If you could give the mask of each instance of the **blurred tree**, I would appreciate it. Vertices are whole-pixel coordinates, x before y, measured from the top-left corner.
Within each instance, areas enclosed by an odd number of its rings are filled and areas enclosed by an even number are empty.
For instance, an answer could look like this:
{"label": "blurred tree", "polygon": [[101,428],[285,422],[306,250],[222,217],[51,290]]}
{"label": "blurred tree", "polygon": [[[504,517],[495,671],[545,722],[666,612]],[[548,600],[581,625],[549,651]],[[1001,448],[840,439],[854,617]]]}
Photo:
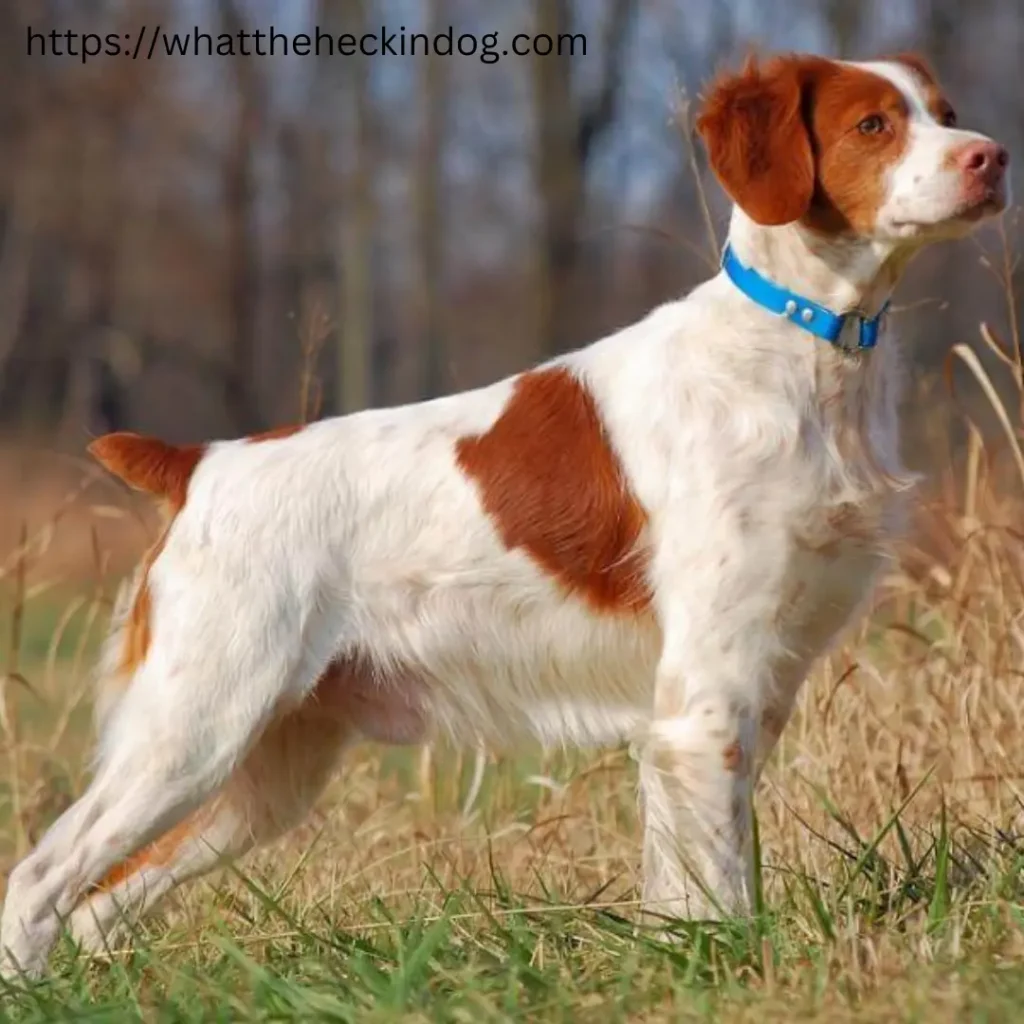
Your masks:
{"label": "blurred tree", "polygon": [[[334,109],[340,112],[340,158],[342,162],[340,195],[333,211],[336,306],[334,412],[341,413],[367,407],[373,400],[371,369],[373,341],[374,259],[374,234],[377,224],[374,172],[374,136],[370,92],[370,60],[358,50],[353,56],[320,58],[331,63],[323,73],[334,83]],[[320,0],[317,23],[336,37],[347,33],[359,37],[370,28],[368,0],[347,0],[343,3]]]}
{"label": "blurred tree", "polygon": [[[252,57],[237,55],[229,59],[237,106],[232,122],[231,134],[223,165],[223,183],[228,242],[227,247],[227,298],[229,309],[228,355],[223,376],[223,391],[225,406],[235,429],[244,434],[262,426],[253,389],[255,364],[260,238],[257,226],[257,192],[254,176],[254,154],[264,117],[266,100],[260,62]],[[235,0],[217,0],[221,31],[237,37],[238,33],[249,28]]]}
{"label": "blurred tree", "polygon": [[[791,45],[856,55],[913,47],[931,57],[966,123],[997,134],[1015,151],[1024,125],[1012,79],[1024,28],[1021,0],[863,0],[772,0],[762,5],[714,0],[424,0],[410,7],[387,0],[204,0],[0,0],[0,421],[14,429],[68,427],[61,436],[80,447],[82,426],[152,430],[184,437],[220,436],[292,414],[307,310],[329,321],[320,355],[327,412],[475,385],[590,339],[681,292],[707,274],[706,237],[724,227],[725,197],[712,187],[707,223],[695,180],[706,180],[672,120],[673,96],[681,83],[693,97],[725,58],[735,59],[753,36],[764,50]],[[156,56],[150,61],[100,56],[87,60],[25,52],[26,29],[130,34],[159,23],[169,32],[277,31],[332,33],[396,30],[408,11],[407,31],[499,32],[505,45],[515,32],[584,33],[588,55],[509,57],[485,66],[477,57],[296,57]],[[980,316],[1011,336],[1005,296],[989,272],[951,245],[921,258],[906,291],[905,336],[922,341],[913,356],[934,365],[954,337],[975,337]],[[654,230],[602,230],[611,221]],[[81,402],[83,373],[92,379],[91,398]],[[956,294],[945,309],[921,301]]]}
{"label": "blurred tree", "polygon": [[[603,63],[594,92],[584,97],[577,96],[573,81],[574,62],[564,57],[536,55],[532,61],[536,135],[535,150],[535,184],[541,208],[541,227],[536,269],[538,285],[540,355],[547,356],[575,344],[572,310],[579,299],[572,287],[573,271],[577,260],[585,208],[588,164],[601,138],[614,124],[623,74],[623,60],[628,34],[637,5],[635,0],[607,0],[601,47]],[[579,30],[568,0],[534,0],[534,32],[556,40],[569,37]]]}
{"label": "blurred tree", "polygon": [[[31,175],[34,162],[30,152],[34,138],[31,121],[33,105],[38,101],[36,73],[40,66],[27,58],[21,35],[21,12],[17,3],[0,4],[0,149],[5,154],[4,167],[0,175],[0,381],[3,377],[20,332],[29,282],[31,240],[33,225]],[[0,414],[8,411],[0,407]]]}
{"label": "blurred tree", "polygon": [[854,59],[858,56],[864,20],[871,15],[869,2],[850,2],[850,0],[821,0],[822,16],[830,33],[834,46],[834,52],[843,59]]}
{"label": "blurred tree", "polygon": [[[445,128],[448,80],[447,73],[448,58],[431,54],[421,58],[422,75],[420,127],[414,182],[416,211],[418,260],[416,302],[419,322],[421,355],[420,392],[423,396],[435,396],[445,389],[445,357],[444,290],[445,286],[443,241],[445,214],[443,207],[444,162],[446,150]],[[424,0],[426,7],[426,32],[432,37],[441,29],[446,5],[444,0]]]}

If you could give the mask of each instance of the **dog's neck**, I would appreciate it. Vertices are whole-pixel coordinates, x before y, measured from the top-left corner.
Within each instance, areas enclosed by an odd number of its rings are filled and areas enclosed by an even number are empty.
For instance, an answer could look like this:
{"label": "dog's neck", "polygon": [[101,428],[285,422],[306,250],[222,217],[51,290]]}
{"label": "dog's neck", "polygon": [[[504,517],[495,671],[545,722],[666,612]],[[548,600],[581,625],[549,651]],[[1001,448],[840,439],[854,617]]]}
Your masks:
{"label": "dog's neck", "polygon": [[[816,233],[798,223],[777,227],[760,226],[738,209],[733,214],[729,240],[739,260],[785,288],[841,314],[855,310],[868,318],[877,315],[889,298],[916,248],[906,243],[887,243],[850,236],[842,238]],[[822,419],[840,451],[864,458],[878,470],[879,479],[895,479],[901,475],[898,456],[875,437],[897,436],[896,419],[902,380],[898,348],[882,336],[876,348],[861,350],[849,347],[858,338],[859,319],[851,316],[837,345],[801,334],[797,351],[807,357],[802,364],[809,370]]]}
{"label": "dog's neck", "polygon": [[776,283],[837,313],[857,311],[869,317],[876,315],[890,297],[915,249],[905,243],[875,240],[851,235],[846,236],[828,235],[811,230],[799,222],[769,228],[756,223],[736,206],[731,219],[729,240],[739,259]]}

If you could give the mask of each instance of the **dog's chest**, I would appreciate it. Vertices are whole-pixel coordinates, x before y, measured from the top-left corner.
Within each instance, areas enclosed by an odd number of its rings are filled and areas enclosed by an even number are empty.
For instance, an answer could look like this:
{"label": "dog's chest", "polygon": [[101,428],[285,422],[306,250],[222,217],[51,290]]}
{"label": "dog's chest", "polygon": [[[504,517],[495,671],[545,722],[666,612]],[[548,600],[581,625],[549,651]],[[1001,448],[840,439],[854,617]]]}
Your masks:
{"label": "dog's chest", "polygon": [[810,486],[806,492],[811,500],[793,519],[783,601],[779,615],[788,648],[812,653],[821,649],[860,610],[871,593],[902,526],[906,515],[905,474],[899,460],[895,420],[884,407],[851,405],[819,423],[805,466]]}
{"label": "dog's chest", "polygon": [[896,497],[891,495],[872,503],[874,507],[843,503],[822,509],[811,525],[793,533],[778,620],[786,650],[813,658],[854,617],[869,597],[884,565],[891,537],[889,523],[895,516]]}

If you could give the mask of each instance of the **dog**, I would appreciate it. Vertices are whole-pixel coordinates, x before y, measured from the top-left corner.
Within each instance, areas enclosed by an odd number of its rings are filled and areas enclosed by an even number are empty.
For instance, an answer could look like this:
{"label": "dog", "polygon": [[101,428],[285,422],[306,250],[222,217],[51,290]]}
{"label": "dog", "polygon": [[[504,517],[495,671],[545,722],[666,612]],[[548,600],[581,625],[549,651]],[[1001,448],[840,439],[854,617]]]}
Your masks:
{"label": "dog", "polygon": [[63,922],[86,950],[102,950],[120,921],[137,919],[173,887],[284,833],[304,816],[353,740],[421,744],[437,731],[471,745],[550,744],[597,745],[630,741],[638,762],[643,818],[643,905],[652,913],[695,920],[747,914],[752,909],[751,792],[811,665],[862,612],[903,524],[911,483],[898,454],[899,348],[889,327],[889,299],[910,259],[927,244],[964,235],[1008,206],[1008,154],[1001,144],[962,127],[927,62],[905,54],[860,64],[795,54],[754,61],[713,81],[695,123],[714,173],[734,204],[720,271],[693,291],[607,338],[486,387],[403,407],[363,411],[269,434],[183,447],[123,432],[100,437],[89,450],[112,473],[163,503],[167,527],[120,594],[99,666],[98,745],[92,783],[10,875],[0,932],[5,972],[41,973]]}

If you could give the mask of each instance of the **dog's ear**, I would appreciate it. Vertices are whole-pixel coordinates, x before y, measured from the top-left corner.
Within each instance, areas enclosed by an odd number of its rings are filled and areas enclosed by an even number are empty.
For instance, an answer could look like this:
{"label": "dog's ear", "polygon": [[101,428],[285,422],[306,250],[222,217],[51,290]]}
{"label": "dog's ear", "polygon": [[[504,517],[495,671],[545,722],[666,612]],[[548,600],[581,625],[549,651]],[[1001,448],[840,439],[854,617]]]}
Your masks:
{"label": "dog's ear", "polygon": [[761,225],[779,225],[796,221],[807,212],[813,199],[815,179],[814,159],[802,109],[802,78],[799,57],[782,57],[762,66],[752,57],[739,73],[728,74],[715,81],[703,104],[695,125],[707,149],[711,167],[731,199],[752,219]]}
{"label": "dog's ear", "polygon": [[198,445],[175,446],[154,438],[127,432],[118,432],[102,436],[88,445],[88,451],[100,464],[134,488],[169,500],[178,507],[183,506],[189,480],[203,453],[203,447]]}

